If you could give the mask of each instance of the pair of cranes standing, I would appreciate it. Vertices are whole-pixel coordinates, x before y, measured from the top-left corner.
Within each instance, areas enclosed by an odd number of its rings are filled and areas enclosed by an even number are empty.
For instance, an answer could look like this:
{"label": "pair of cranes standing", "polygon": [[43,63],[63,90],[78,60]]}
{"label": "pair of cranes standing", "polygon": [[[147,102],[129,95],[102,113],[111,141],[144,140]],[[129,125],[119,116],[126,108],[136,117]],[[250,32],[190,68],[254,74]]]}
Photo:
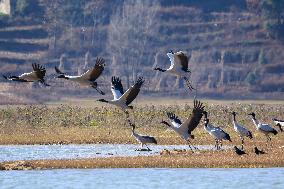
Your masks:
{"label": "pair of cranes standing", "polygon": [[[171,124],[165,121],[160,122],[173,130],[188,143],[190,149],[198,149],[191,144],[190,139],[193,139],[192,131],[198,126],[203,115],[205,116],[204,121],[204,129],[215,138],[216,142],[215,146],[218,150],[222,144],[222,140],[227,140],[231,141],[230,136],[223,130],[219,127],[215,127],[209,124],[207,113],[204,109],[203,103],[197,100],[194,100],[194,106],[191,114],[183,124],[181,121],[176,115],[171,112],[167,112],[167,116],[171,122]],[[135,133],[135,125],[130,121],[129,116],[128,109],[134,109],[130,105],[138,95],[142,86],[145,81],[143,77],[139,77],[135,83],[129,89],[124,92],[120,77],[113,76],[111,79],[111,91],[113,95],[113,99],[111,100],[99,99],[98,101],[111,104],[116,106],[126,113],[128,122],[132,129],[132,134],[141,145],[141,149],[145,143],[158,143],[154,137],[142,135]],[[94,88],[102,95],[106,94],[98,88],[98,84],[96,81],[103,72],[105,65],[105,60],[102,58],[97,58],[95,65],[93,68],[78,76],[71,76],[64,73],[55,66],[55,70],[58,75],[57,78],[60,78],[76,82],[83,86],[88,86]],[[154,68],[155,70],[176,75],[184,80],[189,90],[194,90],[194,89],[190,81],[190,76],[191,72],[188,65],[190,57],[181,51],[175,53],[171,51],[166,55],[169,57],[171,64],[168,69]],[[8,80],[22,82],[39,82],[47,86],[51,86],[45,82],[46,69],[37,63],[32,64],[33,71],[28,73],[24,73],[18,76],[2,76]],[[247,129],[235,121],[236,112],[233,112],[233,122],[235,131],[238,132],[241,138],[242,148],[244,143],[244,137],[252,138],[252,133]],[[269,133],[277,134],[277,131],[268,125],[262,124],[255,119],[255,113],[249,114],[253,117],[253,121],[259,131],[265,134],[270,141]],[[277,120],[280,129],[284,122],[280,120]]]}

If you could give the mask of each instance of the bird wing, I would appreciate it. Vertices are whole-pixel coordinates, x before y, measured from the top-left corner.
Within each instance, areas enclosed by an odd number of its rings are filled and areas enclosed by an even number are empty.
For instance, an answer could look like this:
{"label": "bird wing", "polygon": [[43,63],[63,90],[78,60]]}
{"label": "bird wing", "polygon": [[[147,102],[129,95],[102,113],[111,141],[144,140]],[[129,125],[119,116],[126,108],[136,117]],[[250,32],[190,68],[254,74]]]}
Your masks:
{"label": "bird wing", "polygon": [[177,128],[181,126],[182,124],[181,120],[177,117],[179,116],[177,116],[173,113],[171,112],[167,112],[167,115],[171,122],[173,126]]}
{"label": "bird wing", "polygon": [[194,109],[193,107],[192,113],[188,119],[184,122],[185,123],[180,126],[183,127],[183,128],[188,130],[188,133],[191,133],[198,125],[203,115],[204,109],[203,103],[199,102],[201,101],[195,100],[194,101]]}
{"label": "bird wing", "polygon": [[139,77],[135,84],[128,89],[119,99],[120,100],[125,100],[126,105],[128,105],[136,98],[140,91],[140,89],[143,84],[145,80],[144,81],[143,77]]}
{"label": "bird wing", "polygon": [[[34,63],[32,65],[34,72],[38,79],[43,80],[45,76],[46,72],[46,69],[42,66],[38,64]],[[32,71],[31,73],[33,73]]]}
{"label": "bird wing", "polygon": [[284,120],[280,120],[275,118],[271,119],[273,120],[275,124],[280,124],[282,127],[284,124]]}
{"label": "bird wing", "polygon": [[[22,74],[18,77],[21,79],[28,81],[34,81],[39,79],[35,72],[36,71],[31,71],[33,72],[25,73]],[[9,79],[12,79],[12,77],[9,77]]]}
{"label": "bird wing", "polygon": [[102,73],[104,69],[105,64],[105,60],[102,58],[97,58],[96,61],[96,63],[93,69],[87,71],[81,75],[82,80],[83,79],[86,79],[91,81],[95,81]]}
{"label": "bird wing", "polygon": [[118,77],[113,76],[111,80],[112,85],[111,88],[111,89],[114,99],[115,100],[119,99],[123,94],[124,93],[123,88],[121,81],[122,80]]}
{"label": "bird wing", "polygon": [[259,129],[267,132],[274,132],[272,131],[276,130],[267,124],[259,124]]}
{"label": "bird wing", "polygon": [[177,56],[179,61],[176,62],[176,64],[180,64],[178,65],[182,67],[180,68],[184,71],[189,71],[188,68],[188,66],[189,60],[191,56],[190,57],[186,56],[183,52],[179,51],[181,52],[177,52],[176,55]]}
{"label": "bird wing", "polygon": [[55,65],[55,70],[57,74],[61,74],[64,75],[66,73],[64,73],[56,66]]}
{"label": "bird wing", "polygon": [[171,51],[170,53],[167,53],[168,58],[169,57],[171,64],[169,68],[170,69],[172,69],[174,67],[175,63],[174,59],[174,55]]}
{"label": "bird wing", "polygon": [[235,123],[239,132],[243,134],[247,134],[249,131],[247,128],[240,124],[236,122]]}
{"label": "bird wing", "polygon": [[148,143],[152,143],[157,144],[157,140],[152,136],[140,135],[143,139],[144,141]]}

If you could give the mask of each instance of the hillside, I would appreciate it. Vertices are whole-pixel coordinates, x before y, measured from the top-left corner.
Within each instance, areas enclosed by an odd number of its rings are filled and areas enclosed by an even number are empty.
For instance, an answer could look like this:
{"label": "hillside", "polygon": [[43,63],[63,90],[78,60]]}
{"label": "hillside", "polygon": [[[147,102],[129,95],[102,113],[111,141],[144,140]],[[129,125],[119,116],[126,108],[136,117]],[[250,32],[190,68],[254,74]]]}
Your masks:
{"label": "hillside", "polygon": [[[131,84],[138,75],[142,75],[147,79],[144,92],[151,96],[180,95],[186,97],[188,92],[184,90],[183,82],[172,77],[152,70],[155,66],[166,68],[170,65],[166,54],[170,49],[175,51],[182,50],[191,54],[190,67],[192,71],[192,79],[198,90],[198,96],[217,98],[264,98],[283,99],[284,85],[284,63],[283,42],[281,38],[272,36],[265,26],[266,20],[257,12],[251,11],[249,3],[262,1],[229,1],[217,0],[209,3],[205,1],[166,1],[144,2],[127,0],[123,1],[93,1],[89,0],[79,1],[64,1],[54,0],[53,5],[41,0],[34,0],[23,9],[18,9],[16,0],[11,2],[12,15],[0,17],[0,69],[3,74],[16,74],[22,71],[29,71],[32,61],[38,61],[48,67],[49,81],[53,86],[51,90],[54,97],[39,95],[49,90],[35,87],[39,94],[33,97],[41,101],[54,100],[66,95],[83,97],[97,95],[91,90],[81,90],[75,85],[55,79],[53,68],[56,64],[69,73],[81,73],[88,67],[92,66],[96,57],[101,56],[105,58],[107,63],[106,73],[100,80],[105,91],[109,91],[108,86],[111,75],[117,75],[122,77],[124,83]],[[18,96],[30,98],[30,87],[22,87],[16,84]],[[0,90],[4,93],[16,93],[7,87]]]}

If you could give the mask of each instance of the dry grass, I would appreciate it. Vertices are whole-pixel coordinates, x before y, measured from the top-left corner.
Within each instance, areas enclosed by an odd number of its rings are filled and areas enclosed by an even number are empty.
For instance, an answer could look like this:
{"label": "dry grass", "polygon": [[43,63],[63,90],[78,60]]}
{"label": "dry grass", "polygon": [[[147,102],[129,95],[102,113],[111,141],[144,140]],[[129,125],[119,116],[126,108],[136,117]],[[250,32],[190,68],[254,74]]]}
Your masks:
{"label": "dry grass", "polygon": [[164,167],[173,168],[211,168],[220,167],[225,168],[246,167],[250,168],[269,167],[283,167],[284,165],[283,148],[270,148],[267,154],[258,156],[251,152],[248,155],[238,156],[232,151],[203,151],[195,153],[187,151],[179,152],[161,153],[163,155],[143,157],[142,156],[136,157],[119,157],[105,158],[83,159],[57,160],[43,160],[25,161],[5,162],[0,164],[0,169],[5,170],[17,170],[40,169],[52,169],[75,168],[160,168]]}
{"label": "dry grass", "polygon": [[[186,151],[178,152],[173,151],[171,152],[163,151],[160,156],[140,157],[122,157],[66,160],[49,160],[5,162],[0,164],[0,168],[5,169],[41,169],[64,168],[82,168],[149,167],[269,167],[284,166],[283,148],[278,148],[284,145],[284,137],[282,132],[272,138],[272,147],[267,150],[264,136],[254,130],[255,128],[247,114],[253,110],[264,122],[272,124],[271,118],[276,117],[284,119],[284,108],[282,102],[254,103],[250,102],[240,103],[210,101],[206,105],[206,109],[210,114],[211,122],[222,127],[229,132],[233,141],[232,145],[240,145],[240,139],[233,130],[231,120],[230,112],[234,111],[239,112],[237,118],[239,122],[247,126],[254,133],[254,141],[250,140],[246,140],[246,149],[249,154],[239,157],[231,151],[203,151],[196,153]],[[125,115],[111,106],[101,106],[101,104],[87,101],[83,101],[77,106],[77,102],[66,105],[56,104],[33,106],[2,106],[0,109],[0,144],[38,144],[71,143],[136,143],[131,134],[131,129],[125,124]],[[156,136],[159,144],[186,144],[174,133],[158,123],[163,119],[166,119],[165,111],[172,111],[178,115],[184,120],[191,112],[192,104],[185,101],[165,101],[165,103],[158,102],[154,104],[147,105],[143,102],[136,104],[135,109],[131,114],[131,118],[137,123],[137,132]],[[196,137],[192,142],[195,144],[214,144],[213,138],[205,132],[202,123],[194,132]],[[255,144],[269,154],[259,156],[255,155],[252,151]]]}
{"label": "dry grass", "polygon": [[[87,101],[83,101],[80,105],[68,104],[61,105],[59,104],[43,105],[21,106],[0,106],[0,144],[42,144],[71,143],[136,143],[131,134],[131,129],[126,123],[124,114],[111,106],[101,106],[101,104]],[[235,132],[233,131],[230,112],[235,111],[239,113],[237,116],[238,121],[252,130],[257,142],[265,139],[260,133],[256,132],[251,120],[247,113],[254,111],[261,120],[272,125],[273,125],[271,118],[276,117],[284,119],[284,108],[281,101],[279,104],[269,102],[268,104],[259,103],[253,104],[247,103],[238,103],[209,101],[206,105],[206,109],[210,114],[211,122],[224,128],[231,136],[235,144],[239,144],[239,139]],[[165,111],[173,111],[183,120],[191,114],[192,103],[187,103],[184,101],[169,101],[163,105],[157,101],[157,105],[153,104],[147,105],[143,102],[136,104],[134,111],[131,112],[131,119],[135,120],[137,127],[137,132],[154,136],[157,138],[159,144],[184,144],[184,142],[173,132],[161,125],[160,121],[166,118]],[[214,142],[212,137],[205,133],[202,122],[194,132],[195,138],[193,144],[210,144]],[[273,140],[283,141],[283,134],[278,134]]]}

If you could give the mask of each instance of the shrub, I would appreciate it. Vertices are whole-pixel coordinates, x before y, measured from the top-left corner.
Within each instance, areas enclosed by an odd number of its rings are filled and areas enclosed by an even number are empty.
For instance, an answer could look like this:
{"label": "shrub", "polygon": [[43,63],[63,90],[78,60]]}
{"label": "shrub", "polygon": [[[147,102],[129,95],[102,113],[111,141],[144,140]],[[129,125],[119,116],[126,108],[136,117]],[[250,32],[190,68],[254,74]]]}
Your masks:
{"label": "shrub", "polygon": [[268,61],[265,57],[263,49],[262,48],[259,54],[258,61],[259,64],[263,65],[268,64]]}
{"label": "shrub", "polygon": [[259,75],[255,72],[257,71],[252,71],[254,72],[249,72],[245,80],[246,83],[250,85],[252,85],[256,84],[259,78]]}

